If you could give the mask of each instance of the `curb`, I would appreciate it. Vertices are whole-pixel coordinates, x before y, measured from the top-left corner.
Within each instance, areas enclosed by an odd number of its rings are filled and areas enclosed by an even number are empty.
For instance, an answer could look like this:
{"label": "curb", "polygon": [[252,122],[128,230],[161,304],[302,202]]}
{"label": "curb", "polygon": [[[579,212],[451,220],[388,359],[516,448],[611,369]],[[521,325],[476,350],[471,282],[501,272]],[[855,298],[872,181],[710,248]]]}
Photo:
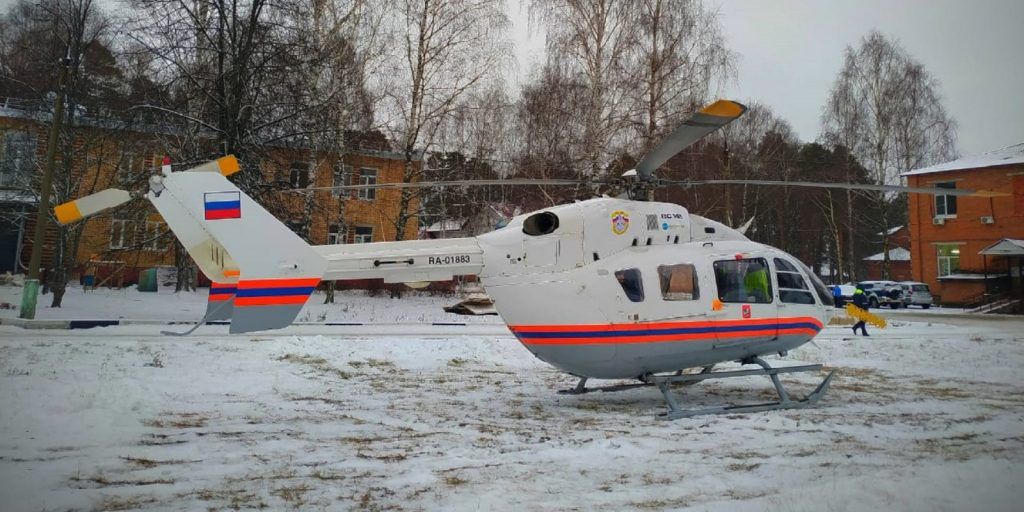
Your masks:
{"label": "curb", "polygon": [[[105,319],[52,320],[47,320],[12,318],[0,318],[0,325],[7,325],[29,329],[48,329],[65,330],[132,325],[178,326],[189,325],[195,325],[195,322],[179,321],[144,320],[122,319],[115,320]],[[367,324],[356,322],[296,322],[291,325],[304,326],[361,326]],[[230,325],[230,321],[209,321],[204,325]],[[453,325],[466,325],[464,324],[449,324]]]}

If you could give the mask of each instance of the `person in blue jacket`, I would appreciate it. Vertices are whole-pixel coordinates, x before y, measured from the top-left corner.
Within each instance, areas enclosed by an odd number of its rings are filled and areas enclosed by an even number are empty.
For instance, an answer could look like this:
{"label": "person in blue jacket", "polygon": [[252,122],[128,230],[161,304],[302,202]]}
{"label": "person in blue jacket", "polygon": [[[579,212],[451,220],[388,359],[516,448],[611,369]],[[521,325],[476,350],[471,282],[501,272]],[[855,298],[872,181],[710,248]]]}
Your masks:
{"label": "person in blue jacket", "polygon": [[837,308],[841,308],[844,307],[844,300],[842,296],[842,292],[839,285],[833,285],[832,289],[834,302],[834,306]]}
{"label": "person in blue jacket", "polygon": [[[853,295],[853,304],[858,307],[866,311],[869,309],[869,301],[862,287],[858,285]],[[862,332],[864,336],[869,336],[866,330],[866,325],[865,321],[861,320],[852,326],[854,334],[857,334],[858,327]]]}

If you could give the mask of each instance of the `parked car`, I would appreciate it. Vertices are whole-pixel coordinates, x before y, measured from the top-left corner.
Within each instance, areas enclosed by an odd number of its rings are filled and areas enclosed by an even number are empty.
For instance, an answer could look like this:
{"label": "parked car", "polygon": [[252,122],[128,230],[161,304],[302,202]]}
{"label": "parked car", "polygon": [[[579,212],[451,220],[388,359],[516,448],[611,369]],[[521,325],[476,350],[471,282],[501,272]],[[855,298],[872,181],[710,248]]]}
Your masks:
{"label": "parked car", "polygon": [[840,294],[845,304],[846,303],[852,302],[853,298],[854,291],[856,288],[855,286],[847,284],[848,285],[828,285],[829,292],[835,296],[834,288],[838,287],[840,290]]}
{"label": "parked car", "polygon": [[933,297],[927,284],[919,282],[909,281],[905,281],[899,283],[903,290],[905,306],[916,305],[920,306],[924,309],[929,309],[933,303]]}
{"label": "parked car", "polygon": [[875,308],[882,306],[886,306],[894,309],[905,307],[904,290],[900,284],[894,281],[863,281],[857,284],[863,288],[867,296],[870,307]]}

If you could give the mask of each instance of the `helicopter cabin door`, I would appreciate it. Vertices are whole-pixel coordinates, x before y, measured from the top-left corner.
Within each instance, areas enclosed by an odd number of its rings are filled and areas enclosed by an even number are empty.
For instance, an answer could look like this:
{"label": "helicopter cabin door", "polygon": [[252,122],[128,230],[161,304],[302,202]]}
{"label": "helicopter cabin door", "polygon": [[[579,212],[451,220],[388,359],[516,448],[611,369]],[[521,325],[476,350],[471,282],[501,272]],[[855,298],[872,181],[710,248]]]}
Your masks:
{"label": "helicopter cabin door", "polygon": [[716,316],[715,325],[716,340],[715,348],[728,348],[774,341],[778,335],[778,307],[774,299],[774,293],[768,260],[760,257],[738,258],[715,260],[713,266],[717,288],[718,299],[722,304],[721,313]]}

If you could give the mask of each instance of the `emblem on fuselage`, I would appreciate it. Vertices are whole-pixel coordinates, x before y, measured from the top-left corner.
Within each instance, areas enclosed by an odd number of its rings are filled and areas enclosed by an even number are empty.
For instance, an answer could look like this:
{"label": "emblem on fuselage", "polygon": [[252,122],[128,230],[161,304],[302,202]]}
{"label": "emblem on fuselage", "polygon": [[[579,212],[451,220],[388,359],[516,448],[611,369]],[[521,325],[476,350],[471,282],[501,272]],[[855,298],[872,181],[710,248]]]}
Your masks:
{"label": "emblem on fuselage", "polygon": [[627,212],[620,210],[616,210],[611,213],[611,227],[613,232],[617,235],[622,235],[628,230],[629,224],[629,215]]}

